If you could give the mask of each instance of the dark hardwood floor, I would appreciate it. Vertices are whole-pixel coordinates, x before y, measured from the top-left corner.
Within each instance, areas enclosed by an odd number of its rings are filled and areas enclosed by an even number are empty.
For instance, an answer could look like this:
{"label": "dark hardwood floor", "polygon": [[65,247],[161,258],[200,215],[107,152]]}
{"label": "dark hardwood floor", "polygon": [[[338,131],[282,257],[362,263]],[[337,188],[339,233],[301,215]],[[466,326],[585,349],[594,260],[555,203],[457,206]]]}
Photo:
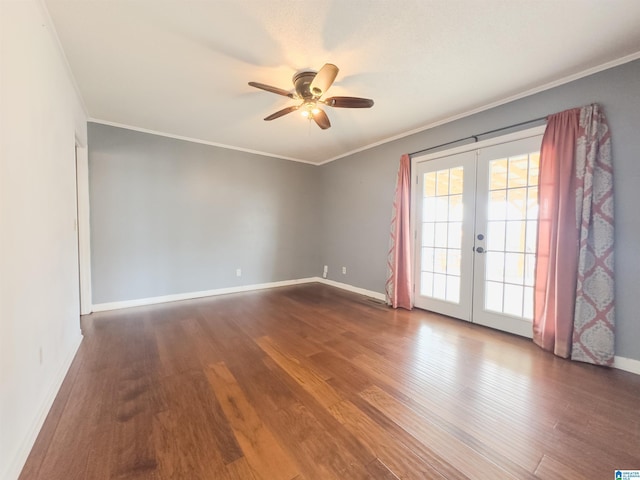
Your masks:
{"label": "dark hardwood floor", "polygon": [[375,301],[321,284],[297,286],[95,314],[83,320],[84,340],[21,475],[22,480],[125,479],[317,480],[385,479],[614,479],[614,469],[640,469],[640,376],[559,359],[538,349],[528,340],[422,311],[392,310]]}

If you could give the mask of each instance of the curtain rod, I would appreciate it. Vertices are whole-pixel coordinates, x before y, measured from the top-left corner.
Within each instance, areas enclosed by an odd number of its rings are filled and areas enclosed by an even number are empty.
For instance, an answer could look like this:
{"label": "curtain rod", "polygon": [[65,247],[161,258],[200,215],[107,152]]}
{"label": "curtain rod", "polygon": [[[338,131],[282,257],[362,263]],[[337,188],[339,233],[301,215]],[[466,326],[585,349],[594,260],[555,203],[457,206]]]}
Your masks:
{"label": "curtain rod", "polygon": [[478,137],[484,136],[489,134],[496,133],[501,131],[542,121],[542,120],[546,120],[547,116],[546,116],[522,122],[499,128],[480,133],[456,140],[448,142],[438,145],[413,152],[408,154],[410,157],[433,150],[443,147],[447,146],[467,140],[471,140],[472,138],[475,142],[479,142]]}

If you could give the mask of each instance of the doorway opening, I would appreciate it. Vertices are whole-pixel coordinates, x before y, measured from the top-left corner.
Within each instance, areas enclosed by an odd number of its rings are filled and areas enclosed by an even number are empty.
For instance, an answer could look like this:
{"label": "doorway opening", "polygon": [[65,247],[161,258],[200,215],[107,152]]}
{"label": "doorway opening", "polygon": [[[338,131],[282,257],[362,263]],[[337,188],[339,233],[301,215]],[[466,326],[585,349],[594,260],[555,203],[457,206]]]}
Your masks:
{"label": "doorway opening", "polygon": [[414,159],[416,189],[413,201],[415,233],[415,271],[414,282],[415,306],[421,308],[527,337],[532,337],[533,305],[538,207],[538,176],[540,148],[544,126],[467,146]]}

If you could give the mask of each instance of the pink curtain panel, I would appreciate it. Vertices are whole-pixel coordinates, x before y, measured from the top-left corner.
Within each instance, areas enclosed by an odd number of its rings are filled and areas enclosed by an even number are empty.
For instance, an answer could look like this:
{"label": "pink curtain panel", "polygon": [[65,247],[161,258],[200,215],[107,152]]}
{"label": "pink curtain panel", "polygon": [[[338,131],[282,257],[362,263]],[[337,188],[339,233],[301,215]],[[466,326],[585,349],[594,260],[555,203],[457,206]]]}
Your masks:
{"label": "pink curtain panel", "polygon": [[394,308],[400,307],[411,310],[413,306],[412,240],[410,219],[411,189],[410,156],[405,154],[401,157],[393,206],[390,237],[390,247],[387,260],[388,276],[385,287],[387,303]]}

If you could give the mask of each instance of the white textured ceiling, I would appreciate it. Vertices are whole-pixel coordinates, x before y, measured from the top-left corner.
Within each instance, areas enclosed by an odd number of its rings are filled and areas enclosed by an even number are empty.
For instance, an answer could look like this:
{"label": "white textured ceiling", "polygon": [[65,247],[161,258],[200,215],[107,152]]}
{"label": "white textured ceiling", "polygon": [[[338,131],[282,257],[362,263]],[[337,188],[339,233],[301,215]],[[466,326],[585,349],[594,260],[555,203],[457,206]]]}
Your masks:
{"label": "white textured ceiling", "polygon": [[[320,163],[426,126],[468,112],[630,55],[635,57],[640,50],[640,0],[208,0],[45,0],[91,119],[292,159]],[[301,69],[317,69],[329,61],[341,69],[327,96],[342,95],[374,98],[373,109],[326,109],[333,128],[323,131],[295,112],[267,123],[262,118],[296,102],[246,85],[250,80],[292,90],[291,76]]]}

